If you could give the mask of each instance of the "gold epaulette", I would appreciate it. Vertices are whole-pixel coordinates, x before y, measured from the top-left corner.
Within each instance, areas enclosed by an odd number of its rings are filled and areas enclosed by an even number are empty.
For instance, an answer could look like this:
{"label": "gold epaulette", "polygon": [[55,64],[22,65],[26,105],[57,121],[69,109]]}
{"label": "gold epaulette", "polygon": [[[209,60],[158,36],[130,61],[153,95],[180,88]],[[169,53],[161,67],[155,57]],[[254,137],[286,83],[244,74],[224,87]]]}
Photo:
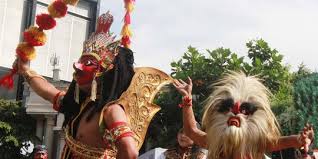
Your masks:
{"label": "gold epaulette", "polygon": [[157,69],[149,67],[141,67],[135,69],[135,74],[132,79],[131,83],[129,87],[121,96],[115,103],[122,105],[124,107],[127,118],[132,130],[135,134],[134,137],[137,143],[137,148],[140,149],[144,141],[147,130],[151,121],[154,116],[161,108],[157,105],[152,103],[155,97],[158,92],[163,86],[172,82],[172,78],[165,73]]}

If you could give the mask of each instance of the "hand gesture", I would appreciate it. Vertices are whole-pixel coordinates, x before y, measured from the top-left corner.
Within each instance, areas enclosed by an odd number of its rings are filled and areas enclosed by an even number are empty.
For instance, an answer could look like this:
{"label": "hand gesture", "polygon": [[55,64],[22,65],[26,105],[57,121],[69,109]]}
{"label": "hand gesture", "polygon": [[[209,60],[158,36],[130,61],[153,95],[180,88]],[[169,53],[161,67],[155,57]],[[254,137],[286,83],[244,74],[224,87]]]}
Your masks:
{"label": "hand gesture", "polygon": [[309,150],[309,148],[314,139],[314,130],[312,125],[308,124],[306,124],[305,127],[304,127],[302,132],[300,133],[299,142],[304,149],[304,153],[305,153],[304,159],[305,159],[309,158],[306,156],[308,156],[307,154]]}
{"label": "hand gesture", "polygon": [[177,90],[182,96],[189,96],[191,99],[192,93],[192,81],[190,77],[188,77],[188,83],[185,82],[181,79],[174,79],[173,84],[174,86]]}

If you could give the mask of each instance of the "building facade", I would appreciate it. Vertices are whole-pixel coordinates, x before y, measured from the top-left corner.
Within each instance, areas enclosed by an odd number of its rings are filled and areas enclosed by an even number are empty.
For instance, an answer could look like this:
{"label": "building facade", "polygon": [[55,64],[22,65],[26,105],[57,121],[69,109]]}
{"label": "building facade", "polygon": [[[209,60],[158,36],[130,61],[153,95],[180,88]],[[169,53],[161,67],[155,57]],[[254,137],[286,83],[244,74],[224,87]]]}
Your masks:
{"label": "building facade", "polygon": [[[37,55],[35,60],[31,61],[30,68],[46,78],[50,82],[60,89],[66,89],[72,79],[72,74],[73,70],[72,66],[73,62],[77,61],[81,54],[82,50],[82,44],[95,29],[95,26],[99,9],[100,0],[80,0],[76,7],[68,6],[68,13],[66,17],[57,20],[57,25],[53,30],[45,31],[48,39],[46,45],[41,47],[36,47]],[[22,34],[24,30],[35,23],[35,16],[40,13],[47,13],[47,6],[54,0],[0,0],[0,77],[9,72],[15,59],[15,50],[19,42],[23,39]],[[27,109],[27,113],[34,117],[37,121],[36,135],[40,140],[38,144],[43,144],[48,147],[50,159],[59,158],[60,151],[64,144],[63,133],[61,129],[62,123],[64,119],[62,115],[52,109],[52,105],[34,93],[34,91],[24,82],[22,77],[16,76],[14,89],[9,91],[0,87],[0,98],[12,100],[22,100]],[[53,70],[55,70],[55,76],[60,78],[53,80]]]}

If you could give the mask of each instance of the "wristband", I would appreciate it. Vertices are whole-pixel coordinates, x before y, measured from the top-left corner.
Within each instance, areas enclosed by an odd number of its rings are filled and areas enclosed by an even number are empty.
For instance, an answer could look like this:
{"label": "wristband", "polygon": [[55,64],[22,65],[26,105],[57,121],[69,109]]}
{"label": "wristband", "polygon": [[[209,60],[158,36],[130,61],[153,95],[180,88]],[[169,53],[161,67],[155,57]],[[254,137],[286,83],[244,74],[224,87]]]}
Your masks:
{"label": "wristband", "polygon": [[54,96],[53,101],[53,109],[57,111],[59,111],[60,105],[60,104],[59,100],[61,96],[65,95],[65,92],[64,91],[60,91]]}
{"label": "wristband", "polygon": [[181,108],[186,107],[184,106],[188,107],[192,106],[192,98],[191,98],[188,96],[184,96],[182,99],[182,104],[181,102],[178,106]]}

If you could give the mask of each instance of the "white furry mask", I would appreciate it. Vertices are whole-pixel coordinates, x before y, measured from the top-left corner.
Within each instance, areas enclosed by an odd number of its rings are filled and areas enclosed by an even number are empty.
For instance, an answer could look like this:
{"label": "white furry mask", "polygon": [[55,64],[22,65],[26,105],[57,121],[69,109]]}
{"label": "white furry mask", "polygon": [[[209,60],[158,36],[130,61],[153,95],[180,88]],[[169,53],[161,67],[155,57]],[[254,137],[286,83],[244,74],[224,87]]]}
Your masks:
{"label": "white furry mask", "polygon": [[268,144],[275,143],[280,135],[277,121],[270,108],[268,97],[269,93],[268,89],[255,77],[246,77],[246,74],[232,72],[214,86],[216,88],[207,101],[206,108],[203,118],[203,127],[207,133],[209,154],[209,159],[261,159],[268,147]]}

